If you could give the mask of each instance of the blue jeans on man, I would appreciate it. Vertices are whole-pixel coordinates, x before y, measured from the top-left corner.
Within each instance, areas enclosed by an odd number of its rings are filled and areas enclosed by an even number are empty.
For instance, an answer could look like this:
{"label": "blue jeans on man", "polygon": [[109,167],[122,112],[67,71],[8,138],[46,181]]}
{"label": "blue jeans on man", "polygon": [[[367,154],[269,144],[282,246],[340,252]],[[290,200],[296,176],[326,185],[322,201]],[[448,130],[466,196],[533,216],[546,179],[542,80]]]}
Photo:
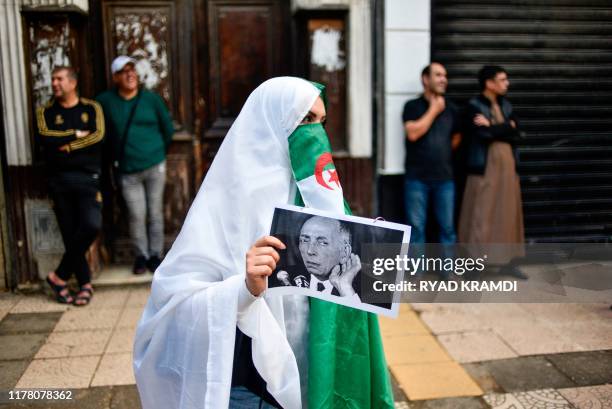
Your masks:
{"label": "blue jeans on man", "polygon": [[415,244],[424,244],[428,205],[430,200],[432,200],[433,210],[439,229],[438,243],[446,245],[453,245],[456,241],[456,234],[454,226],[454,211],[455,189],[453,180],[435,181],[429,181],[410,178],[405,178],[405,206],[408,224],[412,227],[410,243]]}
{"label": "blue jeans on man", "polygon": [[[438,227],[439,234],[437,240],[442,246],[443,257],[453,257],[452,245],[456,243],[456,234],[454,226],[454,211],[455,191],[454,182],[450,180],[432,181],[416,179],[406,177],[404,187],[405,207],[408,224],[412,227],[410,241],[414,251],[410,252],[412,257],[418,257],[424,252],[425,234],[429,202],[431,200]],[[439,275],[443,278],[448,278],[448,273],[440,271]]]}

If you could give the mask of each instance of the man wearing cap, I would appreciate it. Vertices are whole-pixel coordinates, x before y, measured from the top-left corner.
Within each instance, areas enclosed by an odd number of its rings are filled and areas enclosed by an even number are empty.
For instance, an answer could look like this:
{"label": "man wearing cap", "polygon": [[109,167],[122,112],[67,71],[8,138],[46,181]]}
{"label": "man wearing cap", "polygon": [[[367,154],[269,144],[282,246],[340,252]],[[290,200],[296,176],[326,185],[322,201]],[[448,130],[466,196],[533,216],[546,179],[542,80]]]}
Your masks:
{"label": "man wearing cap", "polygon": [[139,88],[139,79],[136,69],[136,60],[126,56],[118,56],[111,64],[114,87],[98,96],[97,100],[102,105],[107,123],[109,142],[112,146],[114,171],[119,173],[119,184],[129,212],[129,228],[135,255],[133,271],[137,275],[146,272],[147,267],[153,273],[161,262],[164,240],[163,197],[165,181],[165,164],[166,154],[174,132],[173,124],[167,108],[159,95],[149,90]]}

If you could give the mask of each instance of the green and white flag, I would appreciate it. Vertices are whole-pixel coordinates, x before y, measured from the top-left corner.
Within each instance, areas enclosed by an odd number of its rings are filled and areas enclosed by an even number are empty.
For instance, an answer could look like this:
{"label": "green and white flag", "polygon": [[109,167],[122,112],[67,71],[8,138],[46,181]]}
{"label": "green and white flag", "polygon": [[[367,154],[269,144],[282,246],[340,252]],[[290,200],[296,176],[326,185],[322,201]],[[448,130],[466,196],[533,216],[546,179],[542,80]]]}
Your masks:
{"label": "green and white flag", "polygon": [[305,205],[312,208],[344,213],[344,204],[343,193],[338,174],[332,159],[331,147],[323,126],[319,124],[300,125],[289,138],[290,156],[295,179]]}
{"label": "green and white flag", "polygon": [[[393,396],[380,333],[376,315],[314,298],[310,298],[309,339],[308,405],[310,409],[378,409],[394,407]],[[321,124],[300,125],[289,138],[289,150],[292,168],[299,191],[295,200],[295,205],[348,214],[352,214],[344,198],[338,174],[332,159],[331,149],[327,135]]]}

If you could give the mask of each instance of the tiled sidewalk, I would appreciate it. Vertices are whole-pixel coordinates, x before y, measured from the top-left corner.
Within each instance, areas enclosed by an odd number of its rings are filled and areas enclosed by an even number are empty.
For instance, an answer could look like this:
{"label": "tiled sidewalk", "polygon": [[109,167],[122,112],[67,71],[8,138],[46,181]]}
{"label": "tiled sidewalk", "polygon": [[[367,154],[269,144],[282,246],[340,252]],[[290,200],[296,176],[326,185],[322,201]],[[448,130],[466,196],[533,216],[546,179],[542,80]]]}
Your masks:
{"label": "tiled sidewalk", "polygon": [[[519,409],[538,408],[612,408],[612,312],[607,304],[415,304],[401,306],[399,319],[380,319],[388,362],[395,381],[397,407],[414,409],[471,408]],[[19,402],[11,404],[9,408],[96,408],[133,409],[139,407],[131,363],[131,352],[135,328],[149,293],[148,286],[97,290],[91,305],[83,308],[60,305],[45,296],[0,294],[0,391],[16,388],[74,388],[76,400],[71,402]]]}
{"label": "tiled sidewalk", "polygon": [[[101,387],[110,389],[103,393],[100,389],[97,394],[107,395],[110,400],[114,395],[108,391],[118,385],[135,385],[132,367],[132,347],[135,328],[150,292],[148,286],[123,289],[101,289],[96,292],[90,305],[86,307],[76,307],[57,304],[44,295],[16,296],[2,293],[0,300],[0,341],[2,345],[0,359],[0,384],[2,391],[17,388],[44,388],[83,389]],[[122,391],[131,396],[132,401],[137,397],[131,392]]]}
{"label": "tiled sidewalk", "polygon": [[[413,304],[403,305],[398,320],[381,319],[381,326],[390,369],[406,398],[398,407],[409,408],[493,408],[497,409],[564,408],[612,408],[612,312],[607,304]],[[403,400],[399,393],[395,400]]]}

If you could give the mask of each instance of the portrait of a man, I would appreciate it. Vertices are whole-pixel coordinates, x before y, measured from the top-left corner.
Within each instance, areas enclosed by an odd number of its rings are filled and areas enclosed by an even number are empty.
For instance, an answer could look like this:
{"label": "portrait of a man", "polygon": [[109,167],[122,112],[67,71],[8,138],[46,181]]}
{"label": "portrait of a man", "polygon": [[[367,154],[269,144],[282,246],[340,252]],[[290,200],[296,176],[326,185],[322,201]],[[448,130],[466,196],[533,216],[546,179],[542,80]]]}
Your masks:
{"label": "portrait of a man", "polygon": [[276,278],[285,285],[309,288],[323,293],[345,297],[359,297],[355,290],[356,278],[361,270],[361,262],[359,256],[353,252],[351,231],[348,224],[339,220],[318,216],[312,216],[303,223],[299,232],[298,241],[299,254],[302,260],[305,274],[297,274],[282,270],[278,272]]}

